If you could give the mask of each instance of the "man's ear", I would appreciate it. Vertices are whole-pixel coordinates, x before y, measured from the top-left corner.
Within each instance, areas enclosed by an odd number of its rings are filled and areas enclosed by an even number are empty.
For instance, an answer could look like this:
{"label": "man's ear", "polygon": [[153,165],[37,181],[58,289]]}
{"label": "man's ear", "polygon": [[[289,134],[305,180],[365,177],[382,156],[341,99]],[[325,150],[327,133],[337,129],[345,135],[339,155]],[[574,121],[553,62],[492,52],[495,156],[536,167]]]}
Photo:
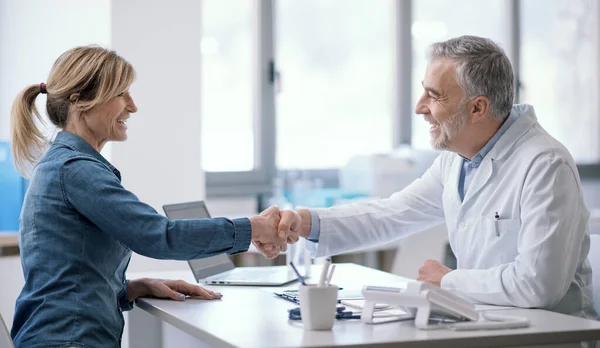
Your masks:
{"label": "man's ear", "polygon": [[75,93],[70,95],[69,99],[71,103],[76,103],[79,99],[80,95],[79,93]]}
{"label": "man's ear", "polygon": [[476,122],[488,116],[489,108],[489,99],[485,96],[478,96],[471,101],[472,106],[470,108],[471,117],[473,122]]}

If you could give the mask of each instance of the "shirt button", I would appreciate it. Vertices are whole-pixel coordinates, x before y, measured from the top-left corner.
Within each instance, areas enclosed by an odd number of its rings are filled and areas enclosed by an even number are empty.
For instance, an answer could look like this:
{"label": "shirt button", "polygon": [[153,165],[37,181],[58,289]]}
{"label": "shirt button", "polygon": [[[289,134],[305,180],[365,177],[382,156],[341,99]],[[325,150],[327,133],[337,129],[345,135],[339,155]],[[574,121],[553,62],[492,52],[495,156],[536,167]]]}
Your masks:
{"label": "shirt button", "polygon": [[462,229],[465,227],[465,223],[463,222],[462,221],[459,225],[459,228]]}

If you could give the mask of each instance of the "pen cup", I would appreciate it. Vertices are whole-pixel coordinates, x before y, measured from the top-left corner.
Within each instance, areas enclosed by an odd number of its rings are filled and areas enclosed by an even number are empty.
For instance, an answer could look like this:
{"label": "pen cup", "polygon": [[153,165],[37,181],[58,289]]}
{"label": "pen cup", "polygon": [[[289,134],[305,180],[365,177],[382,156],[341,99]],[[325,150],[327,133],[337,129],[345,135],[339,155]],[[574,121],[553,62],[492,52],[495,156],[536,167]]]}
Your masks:
{"label": "pen cup", "polygon": [[312,285],[300,285],[299,290],[300,311],[303,324],[305,330],[328,330],[332,329],[334,322],[336,309],[338,290],[338,286],[332,284],[322,287]]}

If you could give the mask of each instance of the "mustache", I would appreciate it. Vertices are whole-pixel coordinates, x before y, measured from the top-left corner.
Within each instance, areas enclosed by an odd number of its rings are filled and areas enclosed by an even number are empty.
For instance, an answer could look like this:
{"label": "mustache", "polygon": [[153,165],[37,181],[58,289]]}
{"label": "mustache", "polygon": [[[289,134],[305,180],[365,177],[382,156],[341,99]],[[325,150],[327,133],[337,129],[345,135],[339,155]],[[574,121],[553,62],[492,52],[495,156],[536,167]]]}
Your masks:
{"label": "mustache", "polygon": [[424,119],[426,122],[433,123],[440,123],[437,120],[430,115],[424,115]]}

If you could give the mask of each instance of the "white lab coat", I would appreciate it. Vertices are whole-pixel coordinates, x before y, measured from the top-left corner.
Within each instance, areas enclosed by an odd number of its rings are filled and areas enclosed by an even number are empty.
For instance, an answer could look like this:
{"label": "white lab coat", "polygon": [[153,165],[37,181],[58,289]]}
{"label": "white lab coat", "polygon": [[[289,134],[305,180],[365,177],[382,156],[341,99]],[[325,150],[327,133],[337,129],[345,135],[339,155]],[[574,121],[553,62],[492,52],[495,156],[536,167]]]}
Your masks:
{"label": "white lab coat", "polygon": [[[315,210],[321,219],[319,244],[308,246],[315,256],[333,255],[394,241],[434,226],[445,220],[450,244],[457,258],[457,269],[443,277],[441,286],[477,303],[550,309],[562,313],[592,318],[597,316],[593,306],[591,270],[587,257],[590,245],[587,225],[589,213],[584,203],[578,174],[574,161],[568,151],[538,124],[532,105],[515,105],[512,111],[522,114],[484,158],[472,181],[462,203],[458,191],[458,183],[462,161],[461,157],[452,152],[442,152],[425,174],[403,190],[384,200]],[[500,219],[497,223],[498,237],[494,217],[497,211]]]}

